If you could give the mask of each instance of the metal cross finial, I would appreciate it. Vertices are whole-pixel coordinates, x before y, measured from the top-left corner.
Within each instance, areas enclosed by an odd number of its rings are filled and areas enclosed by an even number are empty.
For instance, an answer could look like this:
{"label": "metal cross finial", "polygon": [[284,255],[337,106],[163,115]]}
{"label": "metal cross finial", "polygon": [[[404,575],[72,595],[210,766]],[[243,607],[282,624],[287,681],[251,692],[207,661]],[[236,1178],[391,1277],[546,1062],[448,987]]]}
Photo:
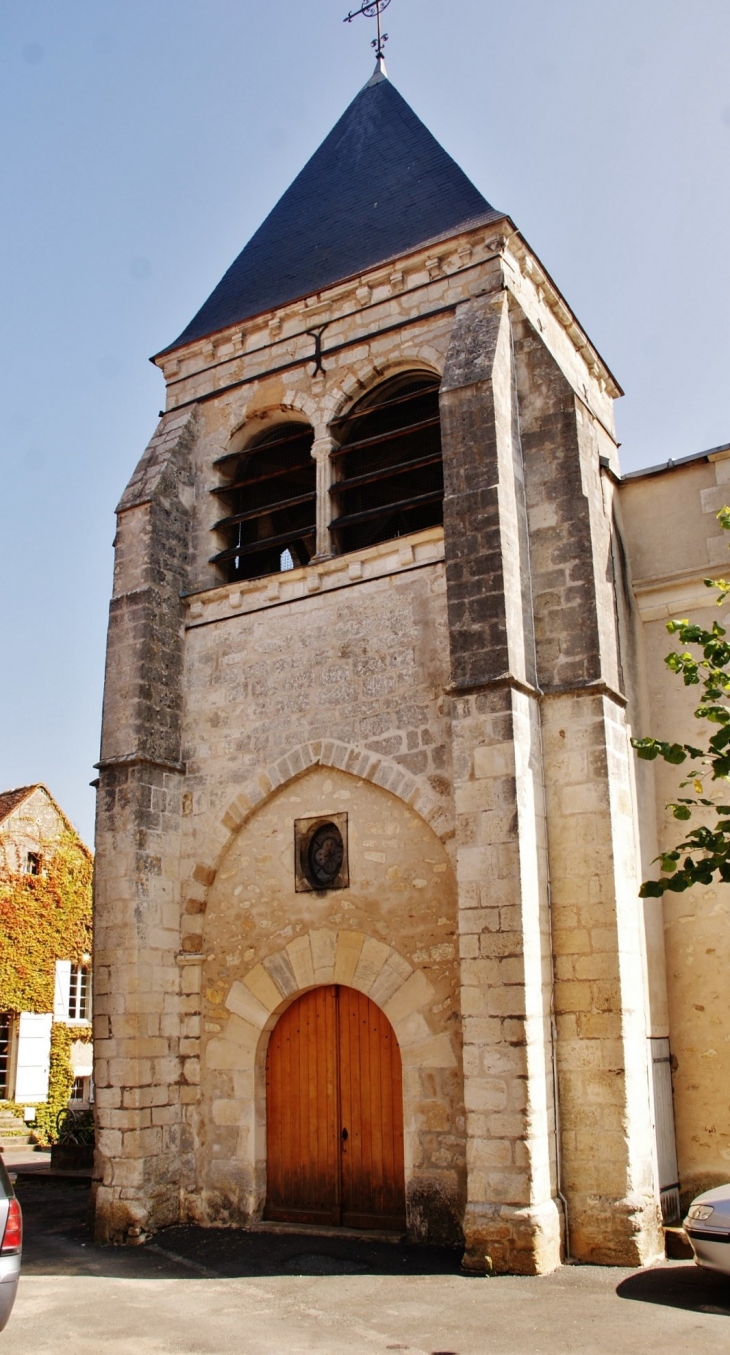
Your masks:
{"label": "metal cross finial", "polygon": [[381,61],[384,57],[384,45],[388,39],[388,34],[381,31],[381,13],[390,5],[390,0],[364,0],[359,8],[348,13],[344,21],[349,23],[360,14],[369,17],[376,17],[377,23],[377,38],[371,41],[371,45],[375,50],[376,58]]}

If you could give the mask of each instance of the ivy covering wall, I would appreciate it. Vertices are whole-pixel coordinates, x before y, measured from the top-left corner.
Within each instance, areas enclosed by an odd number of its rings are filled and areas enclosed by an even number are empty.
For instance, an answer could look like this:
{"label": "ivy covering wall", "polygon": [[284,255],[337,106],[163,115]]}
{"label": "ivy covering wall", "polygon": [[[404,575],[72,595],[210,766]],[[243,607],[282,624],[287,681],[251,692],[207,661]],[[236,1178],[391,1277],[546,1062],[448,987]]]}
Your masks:
{"label": "ivy covering wall", "polygon": [[62,958],[78,964],[91,949],[92,885],[93,862],[90,851],[70,831],[55,841],[43,861],[43,872],[38,875],[7,873],[0,877],[0,1011],[43,1013],[54,1010],[55,961]]}
{"label": "ivy covering wall", "polygon": [[[91,948],[93,858],[88,850],[72,832],[67,832],[50,844],[42,857],[42,873],[35,875],[5,872],[0,876],[0,1011],[42,1013],[54,1012],[55,966],[57,958],[80,964]],[[53,1022],[51,1036],[48,1100],[37,1105],[31,1132],[41,1145],[55,1142],[57,1114],[67,1105],[74,1081],[70,1058],[72,1043],[91,1041],[91,1029]],[[8,1102],[7,1106],[22,1117],[22,1107]]]}

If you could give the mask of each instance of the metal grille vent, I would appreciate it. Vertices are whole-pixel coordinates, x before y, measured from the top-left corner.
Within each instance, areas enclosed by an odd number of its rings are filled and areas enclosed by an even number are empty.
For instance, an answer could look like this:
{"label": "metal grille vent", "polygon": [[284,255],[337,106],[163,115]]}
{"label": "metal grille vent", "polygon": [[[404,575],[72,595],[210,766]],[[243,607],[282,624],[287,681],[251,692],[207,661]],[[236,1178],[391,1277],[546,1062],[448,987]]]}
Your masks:
{"label": "metal grille vent", "polygon": [[214,526],[227,542],[226,548],[211,558],[229,580],[250,579],[307,564],[315,551],[316,523],[316,467],[311,455],[314,430],[307,424],[283,424],[270,431],[242,451],[224,456],[216,462],[216,467],[226,478],[226,483],[213,490],[228,511]]}
{"label": "metal grille vent", "polygon": [[443,478],[438,393],[438,385],[434,378],[408,373],[384,384],[362,401],[350,415],[332,425],[333,433],[342,438],[341,445],[332,452],[337,478],[331,489],[335,509],[330,528],[336,552],[345,553],[443,523]]}

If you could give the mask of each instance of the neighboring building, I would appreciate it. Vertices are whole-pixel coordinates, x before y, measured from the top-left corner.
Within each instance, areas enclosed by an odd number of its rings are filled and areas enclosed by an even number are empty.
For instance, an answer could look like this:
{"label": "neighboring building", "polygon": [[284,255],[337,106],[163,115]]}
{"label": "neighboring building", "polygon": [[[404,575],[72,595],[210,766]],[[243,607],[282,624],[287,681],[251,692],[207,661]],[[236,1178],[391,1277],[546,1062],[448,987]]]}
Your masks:
{"label": "neighboring building", "polygon": [[[47,971],[45,989],[54,1010],[18,1010],[13,1006],[12,989],[7,973],[5,985],[0,981],[0,1099],[14,1100],[25,1105],[35,1105],[47,1099],[53,1022],[78,1030],[80,1038],[72,1043],[70,1059],[74,1078],[72,1100],[88,1105],[92,1095],[92,1049],[86,1033],[91,1027],[91,978],[89,954],[73,961],[55,951],[50,935],[47,942],[48,953],[31,952],[38,971]],[[25,876],[45,877],[62,840],[75,842],[82,853],[88,854],[65,815],[43,784],[37,784],[0,793],[0,897],[3,889],[21,898]]]}
{"label": "neighboring building", "polygon": [[[716,620],[730,632],[730,602],[717,609],[717,594],[703,580],[730,575],[730,533],[721,529],[716,513],[730,502],[730,443],[675,462],[626,475],[619,494],[622,541],[629,560],[637,666],[628,641],[624,646],[625,681],[634,695],[632,721],[635,733],[697,744],[699,727],[694,715],[700,688],[686,688],[680,678],[669,673],[663,659],[677,644],[666,632],[666,621],[684,617],[710,630]],[[665,952],[666,993],[656,984],[651,996],[657,1032],[670,1035],[678,1163],[683,1208],[700,1191],[730,1179],[730,1005],[728,1001],[728,974],[730,970],[730,887],[715,883],[645,903],[658,956]],[[643,877],[657,873],[652,861],[659,852],[673,849],[689,824],[678,823],[666,806],[677,798],[683,770],[658,760],[655,764],[637,761],[638,813],[644,847]],[[721,783],[710,792],[717,801],[727,798]],[[706,737],[717,728],[705,726]]]}
{"label": "neighboring building", "polygon": [[[667,712],[692,710],[660,665],[647,599],[654,588],[666,608],[701,564],[701,533],[672,581],[675,541],[692,533],[674,477],[621,482],[612,409],[620,387],[512,219],[488,205],[388,82],[381,64],[179,339],[155,359],[167,382],[167,409],[119,504],[99,780],[95,944],[98,1237],[113,1240],[180,1220],[244,1225],[259,1218],[406,1229],[413,1241],[465,1243],[465,1265],[477,1270],[549,1271],[569,1249],[581,1261],[636,1265],[662,1251],[661,1217],[677,1211],[669,1038],[678,1057],[679,1176],[684,1190],[727,1176],[730,1028],[724,1006],[697,1020],[709,979],[728,958],[727,903],[670,902],[668,981],[660,904],[637,899],[656,852],[656,809],[669,784],[632,755],[630,733],[663,732]],[[654,482],[673,504],[673,536],[654,507]]]}

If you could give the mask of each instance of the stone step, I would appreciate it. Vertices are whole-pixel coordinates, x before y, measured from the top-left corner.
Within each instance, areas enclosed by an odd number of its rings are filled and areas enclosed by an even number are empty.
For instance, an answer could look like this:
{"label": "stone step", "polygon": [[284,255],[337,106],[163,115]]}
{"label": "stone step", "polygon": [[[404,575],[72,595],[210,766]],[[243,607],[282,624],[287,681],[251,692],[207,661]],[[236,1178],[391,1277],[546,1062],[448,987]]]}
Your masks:
{"label": "stone step", "polygon": [[678,1225],[664,1226],[665,1246],[665,1255],[667,1259],[692,1260],[694,1255],[691,1245],[683,1228]]}

